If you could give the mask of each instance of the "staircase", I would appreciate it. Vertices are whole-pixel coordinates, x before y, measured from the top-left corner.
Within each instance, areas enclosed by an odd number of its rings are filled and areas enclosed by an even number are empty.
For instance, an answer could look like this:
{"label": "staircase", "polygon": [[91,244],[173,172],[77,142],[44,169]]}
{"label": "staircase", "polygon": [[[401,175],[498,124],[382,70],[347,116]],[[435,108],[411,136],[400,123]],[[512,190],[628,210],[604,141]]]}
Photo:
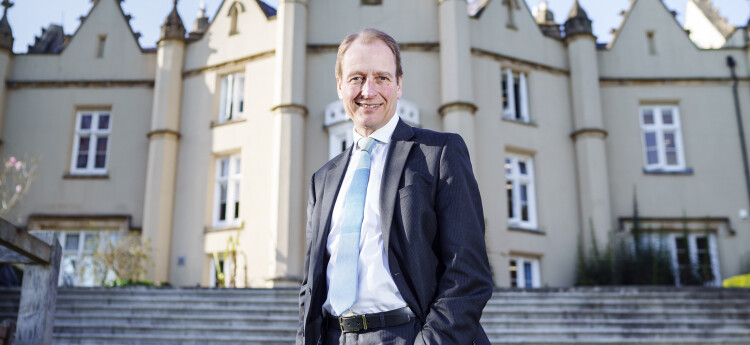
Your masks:
{"label": "staircase", "polygon": [[[710,288],[694,288],[609,287],[605,288],[515,289],[498,289],[485,309],[482,322],[492,344],[750,344],[750,290]],[[293,344],[298,320],[297,293],[296,289],[251,289],[139,288],[63,288],[59,290],[54,332],[54,344],[104,344],[113,345],[136,344],[143,345],[204,344]],[[0,289],[0,321],[17,313],[19,289]]]}

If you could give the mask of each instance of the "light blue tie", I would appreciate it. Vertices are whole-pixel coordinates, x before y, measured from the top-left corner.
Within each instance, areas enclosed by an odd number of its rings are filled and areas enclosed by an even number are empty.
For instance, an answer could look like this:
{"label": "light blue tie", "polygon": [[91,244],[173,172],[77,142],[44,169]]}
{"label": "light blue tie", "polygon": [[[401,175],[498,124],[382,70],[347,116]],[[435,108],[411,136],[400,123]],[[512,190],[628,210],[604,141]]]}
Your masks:
{"label": "light blue tie", "polygon": [[364,212],[364,208],[370,169],[370,152],[377,140],[368,137],[359,139],[357,144],[360,154],[350,186],[346,195],[339,237],[338,249],[330,289],[330,301],[334,311],[337,315],[341,315],[353,305],[357,298],[358,278],[358,266],[360,235]]}

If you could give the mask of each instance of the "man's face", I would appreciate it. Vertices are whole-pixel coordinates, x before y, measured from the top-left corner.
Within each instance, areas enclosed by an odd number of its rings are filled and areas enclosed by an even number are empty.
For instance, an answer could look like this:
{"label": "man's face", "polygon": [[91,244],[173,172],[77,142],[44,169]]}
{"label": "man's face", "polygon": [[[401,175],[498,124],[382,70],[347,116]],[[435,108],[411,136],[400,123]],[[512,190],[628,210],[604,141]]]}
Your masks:
{"label": "man's face", "polygon": [[387,124],[394,115],[396,110],[397,100],[402,97],[401,78],[396,78],[396,69],[395,58],[392,52],[384,42],[376,40],[366,44],[356,39],[349,47],[343,57],[341,65],[341,76],[337,77],[338,96],[342,100],[347,113],[354,123],[355,129],[360,135],[368,136],[373,132]]}

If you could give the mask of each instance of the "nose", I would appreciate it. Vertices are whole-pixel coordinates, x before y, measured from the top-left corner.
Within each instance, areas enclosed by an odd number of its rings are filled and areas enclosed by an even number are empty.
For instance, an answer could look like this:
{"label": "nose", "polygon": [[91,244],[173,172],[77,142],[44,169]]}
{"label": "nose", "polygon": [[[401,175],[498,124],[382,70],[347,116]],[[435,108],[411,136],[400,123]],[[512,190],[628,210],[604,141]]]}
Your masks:
{"label": "nose", "polygon": [[371,78],[368,78],[363,82],[361,92],[362,97],[368,98],[373,96],[375,95],[374,82]]}

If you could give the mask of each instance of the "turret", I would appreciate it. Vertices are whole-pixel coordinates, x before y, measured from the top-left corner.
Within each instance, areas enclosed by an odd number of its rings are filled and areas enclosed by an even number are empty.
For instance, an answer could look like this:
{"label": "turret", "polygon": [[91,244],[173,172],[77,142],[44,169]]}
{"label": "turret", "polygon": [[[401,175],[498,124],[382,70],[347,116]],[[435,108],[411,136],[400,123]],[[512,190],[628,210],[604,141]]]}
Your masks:
{"label": "turret", "polygon": [[572,99],[573,121],[574,130],[571,134],[576,150],[576,161],[578,173],[578,191],[580,210],[580,245],[587,247],[592,243],[591,233],[595,232],[597,238],[606,238],[608,231],[614,228],[611,216],[610,198],[606,152],[606,142],[607,132],[604,127],[596,43],[596,38],[593,34],[590,20],[578,1],[576,1],[565,24],[567,48],[570,74],[570,91]]}
{"label": "turret", "polygon": [[[2,135],[6,101],[6,80],[10,72],[13,55],[12,49],[14,40],[11,27],[8,21],[8,9],[14,5],[8,0],[4,0],[1,4],[4,8],[3,16],[0,20],[0,135]],[[2,143],[2,137],[0,137],[0,146]]]}
{"label": "turret", "polygon": [[8,0],[4,0],[1,5],[4,7],[4,11],[2,19],[0,19],[0,49],[6,49],[12,51],[13,44],[14,40],[12,30],[9,23],[7,19],[7,13],[9,8],[14,5]]}
{"label": "turret", "polygon": [[209,19],[206,15],[206,7],[205,2],[201,1],[199,10],[196,18],[193,24],[192,30],[189,34],[189,39],[197,39],[203,36],[208,27],[209,23]]}
{"label": "turret", "polygon": [[589,18],[587,14],[581,6],[578,0],[576,0],[572,9],[565,24],[565,30],[566,36],[571,36],[579,34],[586,34],[593,35],[592,22]]}
{"label": "turret", "polygon": [[561,29],[559,24],[555,23],[554,16],[553,12],[548,8],[548,2],[544,0],[539,3],[535,20],[544,34],[551,37],[560,38],[562,37]]}
{"label": "turret", "polygon": [[169,14],[161,28],[161,39],[185,39],[186,30],[184,26],[181,18],[178,13],[177,8],[177,4],[178,0],[174,0],[174,4],[172,12]]}
{"label": "turret", "polygon": [[157,282],[168,281],[170,274],[170,258],[172,238],[172,226],[177,155],[179,147],[180,109],[182,93],[182,75],[185,47],[185,29],[177,10],[177,0],[175,0],[173,9],[162,26],[161,39],[158,43],[150,131],[147,135],[149,142],[146,182],[144,197],[144,215],[142,237],[146,240],[150,240],[153,248],[152,266],[148,269],[148,279]]}

